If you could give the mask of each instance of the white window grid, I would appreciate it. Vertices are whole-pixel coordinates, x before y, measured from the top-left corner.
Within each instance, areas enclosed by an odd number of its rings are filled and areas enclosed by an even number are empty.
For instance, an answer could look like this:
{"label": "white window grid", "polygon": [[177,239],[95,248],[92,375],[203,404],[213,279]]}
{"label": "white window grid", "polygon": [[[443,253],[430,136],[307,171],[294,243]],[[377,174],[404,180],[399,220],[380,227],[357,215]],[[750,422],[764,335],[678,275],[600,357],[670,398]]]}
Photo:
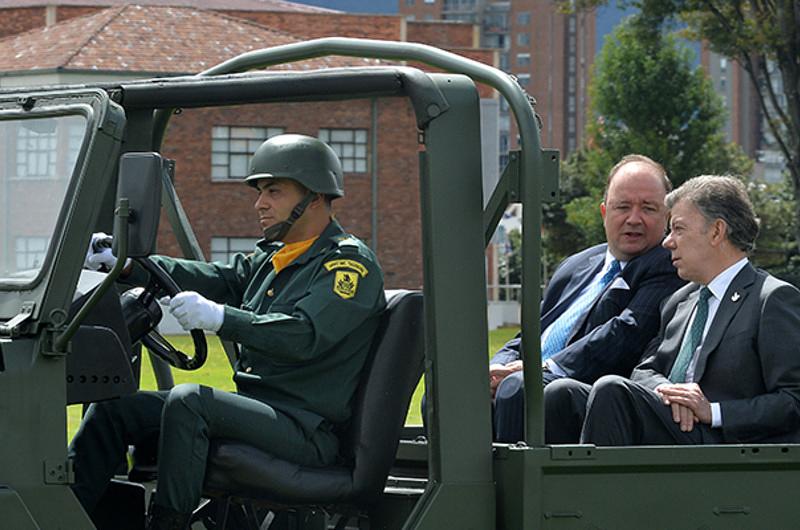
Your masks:
{"label": "white window grid", "polygon": [[17,131],[16,160],[16,178],[53,178],[56,174],[56,145],[57,141],[56,132],[37,133],[25,127],[19,127]]}
{"label": "white window grid", "polygon": [[367,144],[368,131],[365,129],[320,129],[318,135],[319,139],[331,146],[339,157],[342,164],[343,171],[350,173],[366,173],[368,169]]}
{"label": "white window grid", "polygon": [[81,119],[80,123],[65,121],[59,122],[59,127],[65,127],[66,136],[64,136],[64,129],[40,132],[28,127],[21,126],[17,128],[14,149],[15,174],[10,178],[21,179],[68,179],[73,172],[84,139],[85,129],[85,123]]}
{"label": "white window grid", "polygon": [[249,163],[254,152],[266,139],[283,133],[285,128],[279,127],[222,126],[212,126],[211,175],[213,180],[241,179],[247,176],[249,172]]}
{"label": "white window grid", "polygon": [[211,252],[210,261],[217,262],[228,263],[236,253],[251,253],[255,250],[255,245],[259,238],[249,237],[212,237],[211,242]]}
{"label": "white window grid", "polygon": [[15,249],[16,267],[18,271],[38,268],[42,266],[45,258],[49,242],[49,237],[31,236],[30,237],[22,236],[15,238]]}

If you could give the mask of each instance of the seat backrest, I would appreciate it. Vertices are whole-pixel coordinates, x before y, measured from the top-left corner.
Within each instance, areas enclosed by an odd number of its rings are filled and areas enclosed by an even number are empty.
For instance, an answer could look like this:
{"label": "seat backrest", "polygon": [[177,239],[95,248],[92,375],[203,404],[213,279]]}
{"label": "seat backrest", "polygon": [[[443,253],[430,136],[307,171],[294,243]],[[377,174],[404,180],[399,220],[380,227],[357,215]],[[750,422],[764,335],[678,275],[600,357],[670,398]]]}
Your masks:
{"label": "seat backrest", "polygon": [[422,294],[416,290],[387,292],[387,308],[382,317],[355,399],[354,413],[349,431],[349,440],[343,440],[343,446],[349,445],[353,450],[354,465],[352,474],[353,484],[352,499],[361,504],[367,504],[375,500],[383,490],[384,484],[395,457],[401,430],[404,424],[410,400],[422,374],[424,362],[424,315]]}
{"label": "seat backrest", "polygon": [[421,375],[424,361],[424,322],[422,293],[409,291],[387,292],[387,309],[381,316],[354,398],[351,422],[340,431],[341,447],[349,449],[347,466],[309,467],[283,460],[243,443],[219,439],[212,442],[205,479],[205,491],[214,496],[219,493],[277,503],[288,506],[305,504],[324,505],[341,503],[367,506],[379,497],[394,459],[411,397]]}

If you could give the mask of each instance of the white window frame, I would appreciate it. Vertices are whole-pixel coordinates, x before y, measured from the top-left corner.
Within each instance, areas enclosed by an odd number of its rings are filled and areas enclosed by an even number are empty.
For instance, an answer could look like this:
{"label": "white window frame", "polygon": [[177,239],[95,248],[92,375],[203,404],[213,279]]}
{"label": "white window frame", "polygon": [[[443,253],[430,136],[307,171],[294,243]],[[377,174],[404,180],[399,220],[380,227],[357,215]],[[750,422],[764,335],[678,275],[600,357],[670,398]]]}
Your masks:
{"label": "white window frame", "polygon": [[267,139],[282,133],[286,130],[282,127],[230,125],[214,125],[211,130],[211,178],[215,181],[239,180],[247,176],[250,159],[257,148]]}
{"label": "white window frame", "polygon": [[41,267],[45,259],[49,243],[49,238],[41,236],[17,236],[14,243],[16,266],[16,270],[21,271]]}
{"label": "white window frame", "polygon": [[369,142],[369,131],[366,129],[324,128],[319,130],[318,134],[318,138],[332,147],[340,159],[344,173],[367,173],[369,170],[369,154],[368,150]]}
{"label": "white window frame", "polygon": [[257,237],[232,237],[212,236],[211,243],[210,262],[217,262],[228,263],[236,253],[242,253],[247,254],[253,252],[255,248],[255,243],[260,239]]}

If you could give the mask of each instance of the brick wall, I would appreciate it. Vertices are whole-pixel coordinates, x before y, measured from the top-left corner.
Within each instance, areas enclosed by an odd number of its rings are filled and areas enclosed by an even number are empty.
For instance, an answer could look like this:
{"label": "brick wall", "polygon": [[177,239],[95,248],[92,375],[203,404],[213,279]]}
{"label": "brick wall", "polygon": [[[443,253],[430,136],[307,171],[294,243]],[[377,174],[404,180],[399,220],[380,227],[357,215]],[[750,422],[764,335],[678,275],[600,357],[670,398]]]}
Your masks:
{"label": "brick wall", "polygon": [[102,7],[86,6],[57,6],[56,17],[58,22],[81,16],[89,15],[97,12],[103,9]]}
{"label": "brick wall", "polygon": [[318,14],[283,12],[249,11],[232,11],[221,11],[231,16],[248,19],[264,26],[307,38],[314,38],[334,36],[394,40],[401,39],[402,33],[403,20],[397,16],[385,15],[327,14]]}
{"label": "brick wall", "polygon": [[442,47],[465,48],[472,48],[479,45],[479,35],[476,34],[476,26],[469,24],[435,21],[429,22],[409,21],[407,24],[407,40],[410,42],[418,42]]}

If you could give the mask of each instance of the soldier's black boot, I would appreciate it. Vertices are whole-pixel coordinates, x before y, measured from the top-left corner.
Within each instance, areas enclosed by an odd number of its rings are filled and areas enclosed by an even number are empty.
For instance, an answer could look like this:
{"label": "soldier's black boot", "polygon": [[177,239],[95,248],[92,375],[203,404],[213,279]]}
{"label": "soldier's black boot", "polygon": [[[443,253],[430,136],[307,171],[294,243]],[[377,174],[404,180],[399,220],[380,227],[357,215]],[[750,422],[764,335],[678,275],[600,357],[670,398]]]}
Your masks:
{"label": "soldier's black boot", "polygon": [[161,506],[151,502],[150,510],[147,515],[146,526],[146,530],[187,530],[192,514],[187,514],[175,511],[173,509]]}

